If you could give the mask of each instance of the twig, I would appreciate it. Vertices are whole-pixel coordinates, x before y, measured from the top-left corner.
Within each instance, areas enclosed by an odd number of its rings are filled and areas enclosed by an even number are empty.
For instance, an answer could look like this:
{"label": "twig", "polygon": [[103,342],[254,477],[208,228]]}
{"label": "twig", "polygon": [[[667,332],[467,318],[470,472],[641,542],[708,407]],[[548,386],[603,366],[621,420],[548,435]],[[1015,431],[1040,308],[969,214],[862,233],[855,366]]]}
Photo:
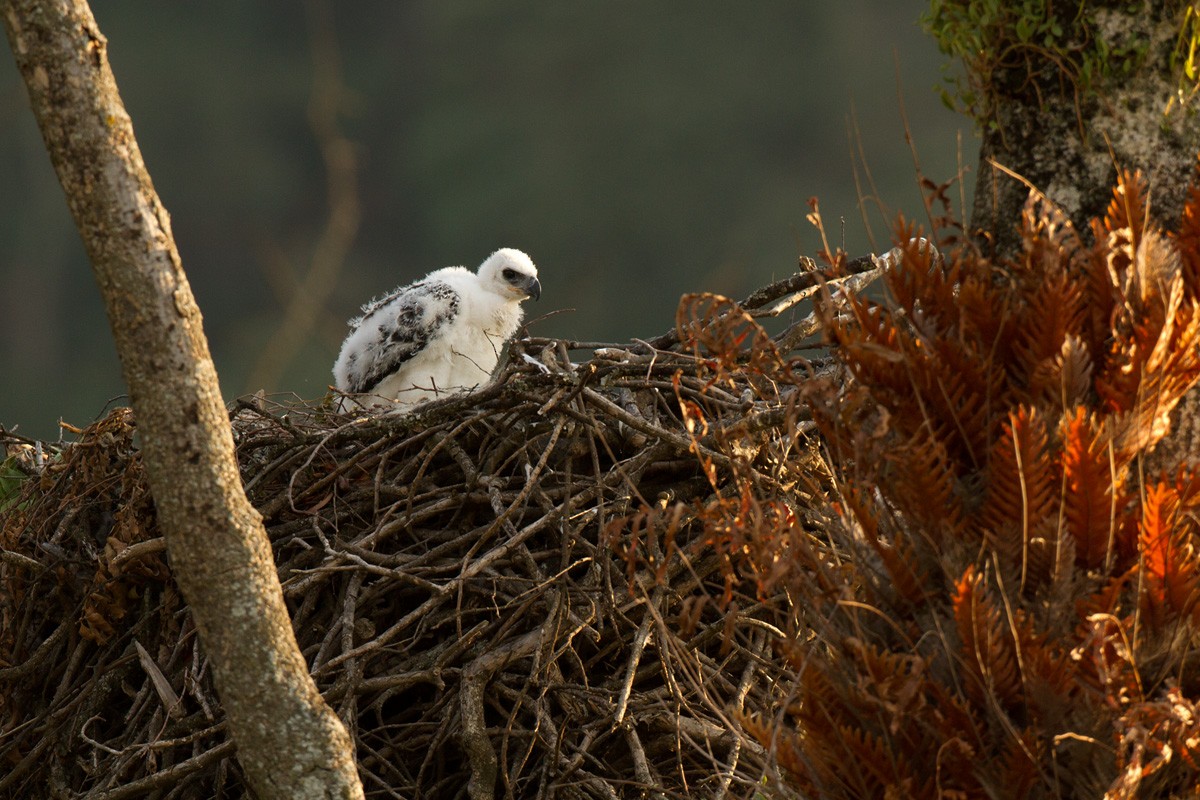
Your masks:
{"label": "twig", "polygon": [[163,706],[172,718],[177,720],[184,716],[180,707],[180,699],[171,686],[169,682],[151,656],[135,638],[134,643],[140,664],[147,674]]}
{"label": "twig", "polygon": [[162,537],[157,537],[153,539],[134,543],[122,550],[111,560],[110,565],[115,574],[119,574],[122,567],[127,563],[149,555],[163,552],[167,549],[166,540]]}
{"label": "twig", "polygon": [[[632,650],[626,671],[626,677],[622,683],[616,707],[613,723],[614,727],[623,725],[630,695],[642,653],[651,633],[651,623],[653,619],[653,614],[645,613],[633,642]],[[661,604],[665,588],[661,584],[655,588],[650,603],[657,607]]]}
{"label": "twig", "polygon": [[483,709],[483,698],[488,678],[511,660],[526,656],[535,649],[541,637],[541,630],[533,630],[500,649],[476,658],[463,673],[460,705],[463,722],[462,742],[470,760],[470,776],[468,786],[468,796],[474,800],[491,800],[494,796],[494,788],[497,775],[497,761],[495,752],[486,736]]}
{"label": "twig", "polygon": [[39,562],[20,553],[4,549],[0,551],[0,560],[18,567],[24,568],[36,573],[41,571],[44,567]]}
{"label": "twig", "polygon": [[100,793],[89,793],[84,796],[85,800],[123,800],[148,796],[151,791],[174,785],[190,775],[207,767],[214,762],[233,755],[235,748],[234,742],[230,739],[223,742],[206,751],[183,762],[153,774],[145,778],[128,783],[120,787]]}
{"label": "twig", "polygon": [[45,666],[51,654],[66,637],[71,625],[69,621],[65,620],[60,623],[46,640],[37,647],[27,660],[20,664],[0,670],[0,684],[8,682],[18,681]]}

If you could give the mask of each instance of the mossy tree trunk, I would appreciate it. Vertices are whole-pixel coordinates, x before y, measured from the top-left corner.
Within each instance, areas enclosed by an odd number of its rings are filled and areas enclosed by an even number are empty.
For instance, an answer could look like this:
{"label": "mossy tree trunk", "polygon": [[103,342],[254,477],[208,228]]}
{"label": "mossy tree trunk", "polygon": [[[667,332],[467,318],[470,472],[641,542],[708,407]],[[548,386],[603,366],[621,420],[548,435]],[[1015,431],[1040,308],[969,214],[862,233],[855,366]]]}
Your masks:
{"label": "mossy tree trunk", "polygon": [[88,253],[105,302],[141,437],[145,467],[175,576],[196,620],[245,773],[260,798],[359,798],[363,796],[347,731],[316,690],[295,640],[262,521],[242,490],[229,421],[196,306],[172,236],[168,216],[151,184],[107,59],[107,45],[85,0],[0,0],[6,31],[50,155]]}
{"label": "mossy tree trunk", "polygon": [[1191,4],[1172,0],[1133,2],[1053,0],[1044,4],[934,0],[927,24],[945,51],[960,58],[966,71],[957,99],[981,126],[983,136],[971,224],[974,229],[990,232],[997,253],[1011,253],[1018,245],[1015,223],[1030,187],[993,165],[996,163],[1022,177],[1065,210],[1078,226],[1103,213],[1119,168],[1141,168],[1150,183],[1152,216],[1171,227],[1176,226],[1200,147],[1195,80],[1184,72],[1197,23]]}

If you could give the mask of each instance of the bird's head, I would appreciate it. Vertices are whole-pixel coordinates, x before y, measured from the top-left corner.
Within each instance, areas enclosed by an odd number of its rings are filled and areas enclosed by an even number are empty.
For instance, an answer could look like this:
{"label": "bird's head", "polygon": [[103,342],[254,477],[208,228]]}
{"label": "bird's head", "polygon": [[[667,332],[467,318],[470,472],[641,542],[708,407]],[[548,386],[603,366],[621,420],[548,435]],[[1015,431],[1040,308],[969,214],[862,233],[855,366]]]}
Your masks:
{"label": "bird's head", "polygon": [[522,251],[510,248],[502,248],[491,255],[479,268],[478,274],[483,287],[506,298],[519,301],[529,298],[540,299],[541,289],[536,268],[529,256]]}

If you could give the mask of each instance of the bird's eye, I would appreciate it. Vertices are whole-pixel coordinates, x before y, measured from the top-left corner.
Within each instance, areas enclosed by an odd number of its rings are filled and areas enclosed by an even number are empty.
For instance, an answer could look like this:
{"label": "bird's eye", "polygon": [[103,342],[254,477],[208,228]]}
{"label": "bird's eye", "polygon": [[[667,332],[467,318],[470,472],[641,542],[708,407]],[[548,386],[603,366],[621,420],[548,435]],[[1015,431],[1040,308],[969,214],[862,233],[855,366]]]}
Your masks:
{"label": "bird's eye", "polygon": [[511,281],[517,276],[517,272],[511,268],[507,268],[502,271],[502,276],[507,280]]}

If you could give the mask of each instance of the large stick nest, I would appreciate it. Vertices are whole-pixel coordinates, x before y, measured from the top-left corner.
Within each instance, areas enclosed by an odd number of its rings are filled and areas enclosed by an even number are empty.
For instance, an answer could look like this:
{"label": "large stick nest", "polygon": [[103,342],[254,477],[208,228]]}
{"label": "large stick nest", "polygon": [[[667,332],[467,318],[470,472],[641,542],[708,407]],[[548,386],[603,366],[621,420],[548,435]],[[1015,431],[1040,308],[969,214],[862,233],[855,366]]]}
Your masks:
{"label": "large stick nest", "polygon": [[[787,700],[772,645],[788,624],[787,602],[737,582],[703,517],[706,505],[735,494],[738,481],[793,487],[810,484],[811,451],[786,354],[806,331],[794,326],[772,340],[750,319],[788,310],[816,277],[802,273],[753,295],[746,308],[706,295],[685,301],[677,333],[623,347],[531,339],[515,342],[500,380],[478,393],[438,402],[411,416],[350,418],[329,406],[242,399],[230,409],[244,486],[265,520],[300,646],[321,691],[353,734],[368,797],[509,797],[748,796],[770,776],[768,755],[739,732],[743,709],[773,709]],[[32,476],[0,511],[0,797],[197,798],[240,796],[245,791],[231,738],[191,616],[173,581],[137,447],[132,412],[121,408],[59,447],[3,436],[10,458]],[[792,487],[787,494],[802,513],[805,494]]]}

